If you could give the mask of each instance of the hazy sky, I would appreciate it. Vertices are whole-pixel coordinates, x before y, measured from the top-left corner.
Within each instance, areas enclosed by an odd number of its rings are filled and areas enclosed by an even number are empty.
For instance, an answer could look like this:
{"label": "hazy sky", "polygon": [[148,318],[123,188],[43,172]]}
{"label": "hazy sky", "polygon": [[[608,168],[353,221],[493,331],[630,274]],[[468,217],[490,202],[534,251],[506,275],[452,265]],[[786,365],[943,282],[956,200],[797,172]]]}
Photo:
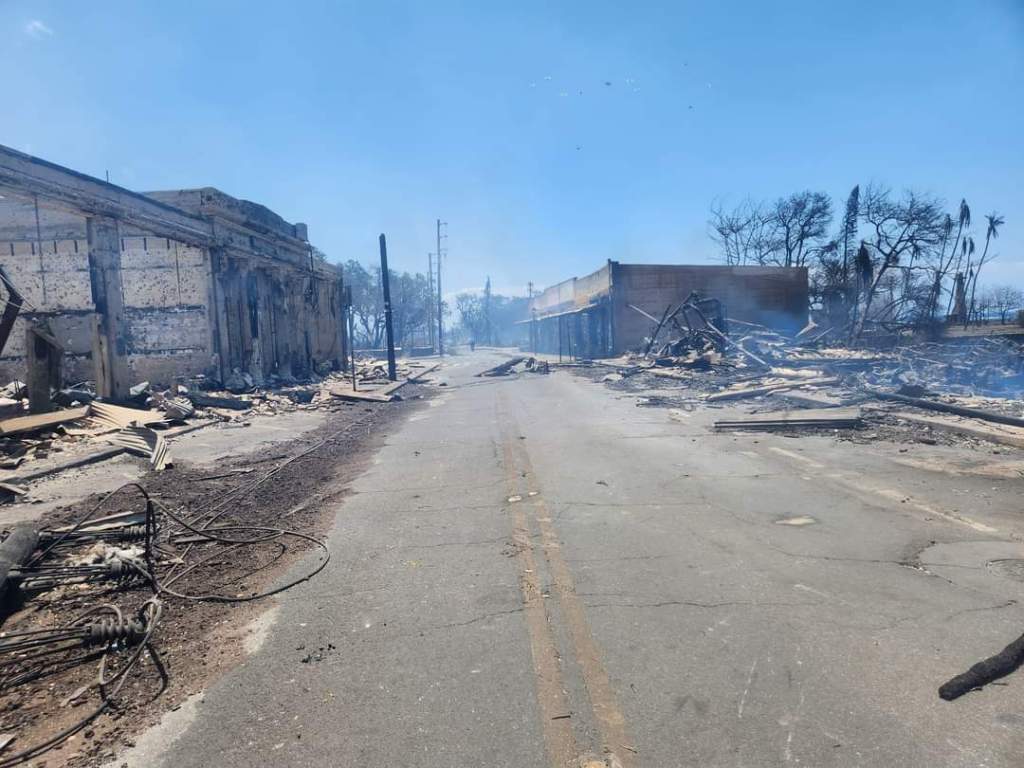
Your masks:
{"label": "hazy sky", "polygon": [[746,195],[769,198],[805,188],[822,189],[841,203],[853,184],[874,182],[938,193],[953,207],[963,195],[973,208],[980,245],[983,214],[997,209],[1007,219],[988,281],[1024,283],[1024,0],[837,2],[424,2],[60,2],[0,0],[0,60],[5,104],[0,122],[0,143],[139,190],[210,186],[265,204],[290,220],[308,222],[311,240],[335,260],[375,258],[377,233],[387,232],[394,267],[423,270],[437,216],[450,223],[446,290],[480,286],[488,273],[498,290],[524,292],[528,279],[541,286],[591,271],[609,258],[637,262],[699,262],[716,258],[706,225],[711,201],[739,202]]}

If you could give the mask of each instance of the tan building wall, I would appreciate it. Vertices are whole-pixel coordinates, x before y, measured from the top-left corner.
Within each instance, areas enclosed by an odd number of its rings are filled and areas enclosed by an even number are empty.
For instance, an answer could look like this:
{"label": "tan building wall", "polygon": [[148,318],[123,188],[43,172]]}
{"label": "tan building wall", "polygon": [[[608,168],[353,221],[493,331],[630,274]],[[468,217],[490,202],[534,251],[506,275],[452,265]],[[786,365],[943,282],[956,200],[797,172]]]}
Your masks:
{"label": "tan building wall", "polygon": [[[122,238],[121,260],[128,361],[134,381],[148,380],[166,382],[177,376],[205,372],[213,363],[210,326],[207,312],[209,264],[204,251],[161,238],[135,236]],[[32,321],[45,320],[65,350],[64,367],[67,381],[91,379],[92,321],[93,308],[85,237],[44,241],[0,241],[0,262],[26,302],[0,358],[0,379],[24,379],[25,329]]]}
{"label": "tan building wall", "polygon": [[[261,380],[271,375],[305,375],[317,368],[338,367],[342,361],[342,286],[340,269],[310,257],[293,235],[306,232],[304,225],[292,225],[256,204],[235,201],[247,215],[262,215],[263,237],[238,237],[236,246],[216,252],[122,227],[120,260],[127,362],[132,383],[147,381],[162,385],[201,373],[218,377],[237,368]],[[68,383],[93,380],[92,348],[94,311],[84,216],[40,207],[38,223],[34,206],[5,200],[0,211],[0,262],[24,298],[23,310],[0,356],[0,384],[14,379],[25,380],[25,329],[33,322],[45,321],[64,348],[64,380]],[[213,203],[223,206],[234,199],[217,192]],[[188,191],[173,194],[177,203],[192,201]],[[209,204],[210,196],[203,190],[202,203]]]}
{"label": "tan building wall", "polygon": [[730,318],[786,331],[797,331],[806,324],[808,309],[808,274],[806,268],[738,267],[707,265],[634,265],[610,261],[604,267],[584,277],[570,279],[551,287],[532,300],[530,306],[531,344],[539,351],[582,357],[598,357],[620,354],[639,347],[652,328],[652,322],[633,306],[650,316],[661,317],[668,307],[680,304],[693,292],[722,301]]}

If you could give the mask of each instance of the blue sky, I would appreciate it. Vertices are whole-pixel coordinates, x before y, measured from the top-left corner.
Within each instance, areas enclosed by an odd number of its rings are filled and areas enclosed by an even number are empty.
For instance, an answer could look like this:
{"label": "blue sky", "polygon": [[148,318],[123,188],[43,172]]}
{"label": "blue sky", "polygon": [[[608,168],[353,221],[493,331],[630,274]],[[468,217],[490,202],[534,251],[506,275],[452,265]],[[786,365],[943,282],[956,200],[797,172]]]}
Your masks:
{"label": "blue sky", "polygon": [[336,260],[375,258],[377,233],[386,231],[394,267],[423,270],[438,215],[450,224],[446,290],[479,287],[488,273],[498,290],[524,292],[528,279],[541,286],[597,268],[607,258],[640,262],[702,262],[716,258],[705,226],[711,201],[769,198],[806,188],[822,189],[841,202],[853,184],[875,182],[937,193],[953,207],[963,195],[973,207],[980,244],[982,214],[996,209],[1007,219],[988,281],[1024,284],[1024,0],[837,2],[368,2],[35,2],[0,0],[5,106],[0,124],[0,142],[138,190],[212,185],[309,224],[311,240]]}

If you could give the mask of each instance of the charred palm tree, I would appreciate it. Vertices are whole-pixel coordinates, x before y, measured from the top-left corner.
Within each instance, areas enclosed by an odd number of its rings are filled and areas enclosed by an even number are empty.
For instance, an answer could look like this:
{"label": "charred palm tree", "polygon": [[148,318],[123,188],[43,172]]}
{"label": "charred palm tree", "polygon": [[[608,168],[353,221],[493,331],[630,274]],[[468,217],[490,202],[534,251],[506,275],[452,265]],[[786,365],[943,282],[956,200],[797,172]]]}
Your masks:
{"label": "charred palm tree", "polygon": [[[955,268],[952,271],[954,276],[961,273],[962,260],[966,252],[966,241],[961,241],[961,236],[965,229],[970,229],[971,219],[971,214],[970,209],[965,199],[962,198],[959,209],[957,234],[953,244],[953,248],[951,254],[951,262],[953,254],[957,254],[957,246],[961,244],[961,255],[957,260]],[[953,306],[955,290],[951,290],[946,312],[947,316],[951,313]]]}
{"label": "charred palm tree", "polygon": [[1005,223],[1005,219],[994,211],[993,213],[986,215],[987,224],[985,245],[979,261],[975,267],[973,274],[969,279],[971,280],[971,295],[969,307],[969,311],[965,319],[965,327],[975,308],[975,300],[978,276],[982,267],[987,263],[989,247],[992,240],[998,238],[999,228]]}

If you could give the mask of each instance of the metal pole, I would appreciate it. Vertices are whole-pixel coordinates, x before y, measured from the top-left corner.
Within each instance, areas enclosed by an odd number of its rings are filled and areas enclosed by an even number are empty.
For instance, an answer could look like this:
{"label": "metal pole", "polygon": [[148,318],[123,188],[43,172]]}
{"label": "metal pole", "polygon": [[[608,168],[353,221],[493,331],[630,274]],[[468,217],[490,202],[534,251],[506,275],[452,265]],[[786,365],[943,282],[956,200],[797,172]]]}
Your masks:
{"label": "metal pole", "polygon": [[381,271],[384,305],[388,370],[388,378],[392,381],[397,381],[392,318],[392,311],[385,234],[380,234],[379,239],[381,266]]}
{"label": "metal pole", "polygon": [[436,347],[433,304],[434,298],[434,282],[433,255],[428,252],[428,299],[427,306],[428,316],[427,321],[429,337],[429,345],[433,351],[436,351]]}
{"label": "metal pole", "polygon": [[353,332],[353,326],[352,285],[344,285],[343,302],[344,309],[342,321],[347,336],[348,350],[347,363],[352,381],[354,391],[356,388],[356,383],[355,342]]}
{"label": "metal pole", "polygon": [[562,363],[563,351],[563,318],[561,315],[557,318],[558,340],[558,345],[559,363]]}
{"label": "metal pole", "polygon": [[442,289],[441,285],[442,281],[441,272],[442,261],[441,242],[441,220],[437,219],[436,223],[437,263],[437,334],[438,353],[442,357],[444,353],[443,342],[443,312]]}

